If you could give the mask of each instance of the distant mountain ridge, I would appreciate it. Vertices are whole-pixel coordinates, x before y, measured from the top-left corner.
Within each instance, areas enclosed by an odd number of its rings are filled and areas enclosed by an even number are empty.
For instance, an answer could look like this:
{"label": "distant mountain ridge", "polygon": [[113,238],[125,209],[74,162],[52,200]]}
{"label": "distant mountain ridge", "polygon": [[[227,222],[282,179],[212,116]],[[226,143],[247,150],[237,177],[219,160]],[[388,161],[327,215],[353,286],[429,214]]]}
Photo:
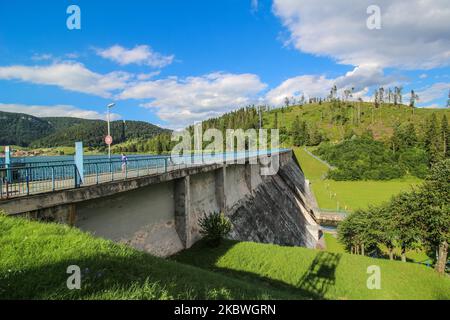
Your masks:
{"label": "distant mountain ridge", "polygon": [[[107,131],[107,122],[102,120],[92,120],[68,117],[49,117],[41,118],[26,114],[6,112],[0,111],[0,145],[16,145],[26,147],[48,147],[73,146],[76,141],[83,141],[85,146],[94,147],[105,146],[103,141]],[[159,134],[172,132],[171,131],[143,121],[113,121],[111,124],[111,133],[115,143],[119,143],[134,139],[149,139]]]}

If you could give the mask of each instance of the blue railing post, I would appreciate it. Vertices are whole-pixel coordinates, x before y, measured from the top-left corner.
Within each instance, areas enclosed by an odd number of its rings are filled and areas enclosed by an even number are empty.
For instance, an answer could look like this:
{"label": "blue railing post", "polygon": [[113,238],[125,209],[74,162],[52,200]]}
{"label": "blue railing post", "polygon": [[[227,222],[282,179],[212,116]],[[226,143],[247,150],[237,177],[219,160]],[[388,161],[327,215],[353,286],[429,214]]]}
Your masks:
{"label": "blue railing post", "polygon": [[30,193],[30,184],[29,186],[30,178],[30,168],[26,168],[26,187],[27,195],[31,194]]}
{"label": "blue railing post", "polygon": [[139,177],[140,176],[139,171],[139,160],[136,160],[137,166],[137,176]]}
{"label": "blue railing post", "polygon": [[99,184],[99,176],[98,163],[95,163],[96,173],[96,184]]}
{"label": "blue railing post", "polygon": [[80,186],[78,177],[78,173],[77,166],[75,165],[73,165],[74,173],[74,180],[75,188],[79,188]]}
{"label": "blue railing post", "polygon": [[52,165],[51,170],[52,187],[52,191],[55,191],[55,169]]}
{"label": "blue railing post", "polygon": [[10,170],[11,164],[11,151],[9,146],[6,146],[4,151],[5,155],[5,167],[7,170],[6,172],[6,176],[8,183],[12,183],[12,179],[13,179],[12,175],[12,171]]}

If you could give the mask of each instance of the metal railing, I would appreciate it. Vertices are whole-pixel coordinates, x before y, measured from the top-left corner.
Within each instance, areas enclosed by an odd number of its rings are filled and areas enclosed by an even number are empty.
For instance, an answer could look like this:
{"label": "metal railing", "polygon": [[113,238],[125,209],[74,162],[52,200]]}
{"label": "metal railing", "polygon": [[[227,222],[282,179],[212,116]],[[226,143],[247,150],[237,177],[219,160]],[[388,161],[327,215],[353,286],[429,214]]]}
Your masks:
{"label": "metal railing", "polygon": [[13,197],[60,190],[78,187],[79,185],[79,174],[77,168],[73,163],[68,165],[58,165],[34,167],[22,167],[0,168],[0,197],[1,199]]}
{"label": "metal railing", "polygon": [[5,199],[74,188],[125,179],[164,173],[170,171],[189,167],[200,166],[215,163],[233,162],[255,158],[259,156],[276,154],[286,149],[273,151],[252,151],[209,154],[192,154],[188,156],[173,157],[169,156],[132,156],[125,163],[119,158],[115,157],[110,160],[103,158],[85,158],[83,164],[83,181],[73,160],[38,161],[21,164],[16,163],[0,169],[0,199]]}

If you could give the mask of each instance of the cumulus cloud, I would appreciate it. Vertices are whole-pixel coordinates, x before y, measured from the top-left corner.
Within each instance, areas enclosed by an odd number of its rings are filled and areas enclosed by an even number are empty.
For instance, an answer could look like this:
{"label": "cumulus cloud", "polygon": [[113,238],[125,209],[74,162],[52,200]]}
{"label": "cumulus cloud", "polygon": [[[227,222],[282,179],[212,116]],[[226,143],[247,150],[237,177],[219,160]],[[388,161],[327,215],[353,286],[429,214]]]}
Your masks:
{"label": "cumulus cloud", "polygon": [[384,67],[394,67],[406,69],[430,69],[436,67],[450,65],[450,2],[446,0],[379,0],[375,3],[381,8],[381,29],[369,30],[366,23],[368,17],[367,10],[368,6],[374,4],[372,0],[347,1],[325,0],[274,0],[273,10],[291,34],[291,43],[298,49],[304,52],[322,56],[328,56],[336,59],[339,63],[357,66],[369,64]]}
{"label": "cumulus cloud", "polygon": [[131,64],[144,65],[150,66],[156,68],[162,68],[172,63],[174,59],[174,55],[163,55],[159,53],[154,51],[150,46],[146,45],[138,45],[131,49],[125,48],[119,45],[115,45],[109,48],[96,50],[97,54],[103,58],[111,60],[121,65],[127,65]]}
{"label": "cumulus cloud", "polygon": [[113,72],[106,74],[102,74],[96,73],[88,69],[82,63],[68,62],[62,62],[44,66],[31,66],[17,65],[0,67],[0,79],[7,80],[15,80],[37,84],[57,86],[66,90],[96,95],[107,98],[111,96],[111,92],[117,90],[125,88],[126,84],[132,77],[132,75],[124,72]]}
{"label": "cumulus cloud", "polygon": [[421,104],[424,103],[429,103],[434,101],[438,99],[446,99],[444,98],[448,95],[450,88],[450,83],[439,82],[420,90],[416,92],[419,96],[419,101]]}
{"label": "cumulus cloud", "polygon": [[331,88],[336,85],[338,89],[338,94],[342,94],[344,89],[354,89],[353,98],[362,98],[368,93],[370,88],[376,86],[389,86],[394,85],[401,79],[390,76],[386,76],[380,68],[376,66],[370,66],[369,65],[356,67],[344,75],[336,78],[328,78],[322,75],[304,75],[288,79],[275,88],[269,91],[266,95],[265,99],[269,104],[278,106],[283,104],[285,97],[293,97],[297,99],[303,95],[307,98],[312,97],[326,97],[329,93]]}
{"label": "cumulus cloud", "polygon": [[217,116],[240,106],[244,106],[257,101],[259,93],[266,88],[266,84],[262,83],[258,76],[251,74],[211,73],[204,76],[183,78],[171,77],[159,80],[138,82],[124,90],[119,96],[120,99],[149,99],[149,102],[143,103],[142,106],[148,108],[155,108],[158,116],[163,120],[173,125],[182,126],[211,117]]}
{"label": "cumulus cloud", "polygon": [[[51,106],[39,105],[13,104],[8,104],[0,103],[0,111],[29,114],[38,117],[73,117],[87,119],[99,119],[106,120],[106,113],[100,113],[96,111],[92,110],[88,110],[77,108],[73,106],[69,105],[55,105]],[[122,117],[118,114],[111,113],[111,120],[117,120]]]}

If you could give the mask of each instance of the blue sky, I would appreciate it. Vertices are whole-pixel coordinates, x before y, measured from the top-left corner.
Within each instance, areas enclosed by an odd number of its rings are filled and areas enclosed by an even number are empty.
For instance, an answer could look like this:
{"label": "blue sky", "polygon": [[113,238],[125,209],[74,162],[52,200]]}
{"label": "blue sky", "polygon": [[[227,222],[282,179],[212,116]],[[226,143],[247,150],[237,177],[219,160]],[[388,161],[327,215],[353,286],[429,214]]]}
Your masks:
{"label": "blue sky", "polygon": [[[373,1],[362,0],[356,5],[351,1],[237,0],[210,1],[204,0],[188,1],[162,0],[142,1],[136,0],[120,1],[4,1],[0,2],[0,110],[25,112],[37,115],[78,116],[89,118],[104,118],[105,104],[116,101],[115,118],[143,120],[174,128],[180,127],[252,103],[279,105],[286,97],[325,96],[334,83],[340,88],[355,87],[355,96],[370,100],[374,87],[403,85],[405,96],[412,88],[421,95],[420,106],[445,107],[450,86],[449,70],[450,54],[450,4],[446,0],[407,1],[378,1],[381,12],[381,30],[369,30],[366,26],[367,8]],[[68,30],[66,7],[75,3],[81,10],[81,30]],[[404,17],[415,16],[415,20]]]}

